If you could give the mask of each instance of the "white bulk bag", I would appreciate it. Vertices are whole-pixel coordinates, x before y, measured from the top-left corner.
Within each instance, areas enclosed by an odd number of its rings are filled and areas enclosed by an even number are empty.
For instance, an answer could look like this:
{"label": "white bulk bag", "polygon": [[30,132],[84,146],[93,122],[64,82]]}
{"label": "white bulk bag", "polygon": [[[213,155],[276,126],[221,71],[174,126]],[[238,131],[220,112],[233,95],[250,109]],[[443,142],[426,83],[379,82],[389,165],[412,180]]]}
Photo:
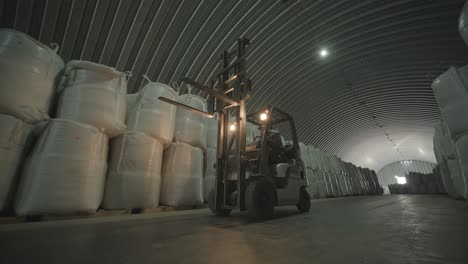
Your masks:
{"label": "white bulk bag", "polygon": [[463,176],[461,169],[461,165],[460,165],[458,160],[454,160],[448,159],[447,161],[447,165],[452,183],[455,190],[457,194],[461,196],[462,198],[467,199],[468,197],[467,188],[467,184],[465,179]]}
{"label": "white bulk bag", "polygon": [[303,162],[306,169],[312,169],[310,155],[309,157],[309,152],[308,148],[304,143],[300,142],[299,141],[299,146],[301,158]]}
{"label": "white bulk bag", "polygon": [[53,213],[65,213],[80,212],[96,210],[99,206],[102,200],[107,162],[108,137],[93,126],[63,119],[51,119],[46,125],[32,152],[25,162],[15,203],[15,210],[18,215],[31,215]]}
{"label": "white bulk bag", "polygon": [[254,124],[247,122],[246,123],[246,145],[252,145],[257,138],[258,141],[258,137],[261,136],[261,132],[258,126]]}
{"label": "white bulk bag", "polygon": [[318,149],[316,151],[316,159],[319,166],[319,169],[324,171],[328,170],[327,164],[326,162],[326,158],[325,154]]}
{"label": "white bulk bag", "polygon": [[201,149],[192,146],[188,144],[174,142],[164,152],[162,175],[162,180],[160,202],[161,204],[171,206],[191,206],[203,204],[203,193],[202,189],[203,173],[203,153]]}
{"label": "white bulk bag", "polygon": [[129,129],[143,132],[151,136],[160,140],[166,148],[172,141],[174,132],[176,113],[176,107],[168,103],[162,101],[157,98],[162,97],[172,100],[177,100],[177,92],[171,87],[165,84],[150,81],[139,91],[135,106],[129,113],[126,123]]}
{"label": "white bulk bag", "polygon": [[435,80],[432,85],[433,91],[441,109],[441,113],[446,123],[452,139],[455,139],[459,136],[464,134],[464,132],[468,130],[468,123],[465,116],[468,111],[468,66],[458,68],[452,67]]}
{"label": "white bulk bag", "polygon": [[205,153],[205,166],[204,173],[203,190],[204,200],[207,201],[209,193],[214,187],[216,175],[216,170],[215,166],[216,162],[216,149],[210,148],[209,147]]}
{"label": "white bulk bag", "polygon": [[454,159],[455,157],[454,144],[451,138],[450,139],[450,134],[446,124],[442,119],[436,127],[435,126],[434,141],[435,156],[441,159],[440,155],[450,159]]}
{"label": "white bulk bag", "polygon": [[[191,111],[178,107],[176,113],[177,111],[176,117],[174,138],[176,142],[181,142],[186,143],[199,148],[206,149],[206,136],[207,138],[206,119],[202,116],[191,112]],[[206,101],[200,97],[196,95],[190,94],[185,94],[178,97],[178,102],[185,104],[202,111],[207,111]]]}
{"label": "white bulk bag", "polygon": [[217,148],[217,144],[218,126],[218,120],[214,118],[206,118],[207,132],[207,148],[212,148],[216,149]]}
{"label": "white bulk bag", "polygon": [[10,116],[0,114],[0,212],[5,208],[7,201],[10,197],[12,192],[12,187],[14,182],[18,167],[20,165],[23,151],[28,137],[30,133],[32,126],[20,120]]}
{"label": "white bulk bag", "polygon": [[63,61],[56,53],[46,46],[27,35],[20,32],[8,29],[0,29],[0,78],[1,82],[0,89],[0,112],[17,118],[29,123],[36,123],[45,120],[49,118],[49,112],[55,91],[56,84],[60,74],[64,67]]}
{"label": "white bulk bag", "polygon": [[126,120],[128,120],[128,118],[132,109],[133,110],[134,106],[135,107],[137,100],[138,94],[127,94],[126,99],[127,104],[126,111]]}
{"label": "white bulk bag", "polygon": [[134,131],[129,131],[111,141],[111,147],[109,163],[105,188],[105,193],[102,207],[106,209],[123,209],[146,208],[157,207],[159,202],[161,179],[161,171],[163,150],[163,146],[158,140],[140,132]]}
{"label": "white bulk bag", "polygon": [[444,188],[449,196],[455,199],[462,199],[462,197],[456,190],[450,174],[450,170],[448,166],[448,160],[444,159],[440,162],[438,164],[440,167],[440,171]]}
{"label": "white bulk bag", "polygon": [[455,145],[456,153],[456,157],[458,161],[459,168],[460,168],[461,176],[465,185],[464,195],[465,199],[468,199],[468,135],[466,135],[461,137],[456,141]]}
{"label": "white bulk bag", "polygon": [[309,145],[308,147],[307,145],[308,155],[309,153],[310,167],[311,169],[315,170],[319,169],[319,166],[317,158],[317,151],[313,146]]}
{"label": "white bulk bag", "polygon": [[113,68],[91,62],[83,61],[72,61],[67,64],[64,78],[61,83],[61,93],[58,108],[57,117],[95,126],[110,137],[114,137],[123,133],[125,129],[126,99],[127,82],[125,73],[117,71]]}

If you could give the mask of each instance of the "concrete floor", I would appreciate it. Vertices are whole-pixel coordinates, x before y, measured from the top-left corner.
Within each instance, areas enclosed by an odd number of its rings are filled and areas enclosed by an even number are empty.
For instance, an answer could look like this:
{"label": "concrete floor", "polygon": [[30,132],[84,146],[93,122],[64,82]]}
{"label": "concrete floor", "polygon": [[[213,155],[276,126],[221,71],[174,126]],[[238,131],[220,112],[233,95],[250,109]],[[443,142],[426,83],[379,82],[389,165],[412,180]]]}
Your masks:
{"label": "concrete floor", "polygon": [[310,214],[300,214],[292,207],[277,209],[277,217],[273,220],[262,222],[248,222],[244,215],[238,213],[228,218],[216,218],[205,209],[152,215],[134,215],[93,219],[7,225],[0,226],[0,263],[207,263],[225,264],[270,263],[399,263],[468,263],[468,203],[452,200],[444,196],[416,195],[388,195],[384,196],[355,197],[313,201]]}

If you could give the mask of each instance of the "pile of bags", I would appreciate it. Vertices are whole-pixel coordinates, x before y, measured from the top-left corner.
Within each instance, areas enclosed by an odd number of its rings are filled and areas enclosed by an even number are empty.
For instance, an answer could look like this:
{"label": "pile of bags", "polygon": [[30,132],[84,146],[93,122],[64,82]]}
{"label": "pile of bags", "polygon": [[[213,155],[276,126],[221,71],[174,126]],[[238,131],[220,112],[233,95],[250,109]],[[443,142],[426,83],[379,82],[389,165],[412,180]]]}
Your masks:
{"label": "pile of bags", "polygon": [[356,167],[355,165],[343,161],[337,157],[327,155],[311,146],[307,146],[303,143],[299,143],[300,150],[302,159],[306,168],[306,172],[309,182],[309,191],[312,197],[319,198],[358,195],[382,194],[383,190],[380,186],[375,171],[366,168]]}
{"label": "pile of bags", "polygon": [[89,211],[94,211],[98,209],[102,202],[106,177],[109,138],[117,137],[125,132],[125,125],[127,78],[125,74],[106,66],[84,61],[72,61],[67,64],[57,90],[58,103],[55,118],[50,119],[35,126],[34,133],[36,142],[28,156],[23,168],[15,201],[15,212],[19,215],[50,214],[58,214]]}
{"label": "pile of bags", "polygon": [[133,209],[158,207],[160,200],[162,178],[161,174],[163,163],[163,151],[171,144],[174,132],[176,107],[158,100],[160,96],[173,100],[177,99],[177,92],[171,87],[161,83],[153,82],[148,79],[148,83],[136,94],[126,95],[127,111],[125,122],[127,127],[125,133],[112,140],[104,199],[102,205],[103,209]]}
{"label": "pile of bags", "polygon": [[432,87],[436,98],[441,109],[442,119],[435,129],[434,140],[434,152],[437,160],[447,193],[455,199],[468,199],[468,122],[465,121],[465,116],[468,110],[468,66],[458,68],[452,67],[440,76],[433,82]]}
{"label": "pile of bags", "polygon": [[[451,67],[444,73],[434,80],[432,86],[435,97],[439,104],[442,118],[438,125],[436,126],[433,141],[435,155],[438,165],[434,173],[441,175],[444,187],[448,195],[456,199],[468,199],[468,123],[465,118],[468,108],[468,65],[461,67]],[[468,4],[465,4],[461,13],[459,20],[459,33],[468,46]]]}

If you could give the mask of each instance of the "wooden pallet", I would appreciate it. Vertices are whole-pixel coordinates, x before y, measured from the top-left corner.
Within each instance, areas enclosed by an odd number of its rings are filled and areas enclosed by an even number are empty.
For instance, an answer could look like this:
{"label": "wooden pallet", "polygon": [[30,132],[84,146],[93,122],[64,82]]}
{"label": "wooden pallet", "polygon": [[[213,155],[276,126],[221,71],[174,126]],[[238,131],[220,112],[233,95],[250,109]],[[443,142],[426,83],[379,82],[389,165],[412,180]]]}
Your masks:
{"label": "wooden pallet", "polygon": [[96,218],[114,216],[124,215],[139,214],[147,214],[188,210],[205,208],[207,206],[197,206],[179,207],[162,206],[155,208],[138,208],[123,210],[102,210],[86,212],[70,214],[49,214],[41,215],[19,216],[0,216],[0,224],[26,223],[33,222],[53,221],[66,220],[89,218]]}

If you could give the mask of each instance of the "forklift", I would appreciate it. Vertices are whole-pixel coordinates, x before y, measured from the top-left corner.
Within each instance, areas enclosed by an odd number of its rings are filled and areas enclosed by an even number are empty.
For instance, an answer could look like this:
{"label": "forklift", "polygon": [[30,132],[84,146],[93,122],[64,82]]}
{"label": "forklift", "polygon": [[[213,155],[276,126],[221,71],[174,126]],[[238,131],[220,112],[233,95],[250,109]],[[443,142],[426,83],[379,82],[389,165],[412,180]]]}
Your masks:
{"label": "forklift", "polygon": [[[305,172],[304,164],[301,158],[294,120],[289,114],[273,106],[268,106],[250,114],[246,115],[246,103],[251,97],[252,82],[247,77],[245,60],[247,47],[249,43],[249,39],[243,38],[238,40],[237,47],[232,51],[225,50],[221,55],[220,68],[211,81],[211,88],[188,78],[183,78],[183,82],[208,94],[208,112],[201,111],[184,104],[162,97],[158,98],[163,101],[213,119],[217,112],[218,122],[216,173],[215,185],[209,195],[208,206],[216,216],[228,216],[234,208],[247,212],[248,216],[254,219],[263,220],[274,217],[274,206],[296,205],[300,212],[308,212],[310,208],[310,196],[307,190],[308,182]],[[250,142],[246,142],[246,135],[247,121],[250,127],[259,128],[259,134]],[[291,140],[286,142],[277,129],[286,130]]]}

